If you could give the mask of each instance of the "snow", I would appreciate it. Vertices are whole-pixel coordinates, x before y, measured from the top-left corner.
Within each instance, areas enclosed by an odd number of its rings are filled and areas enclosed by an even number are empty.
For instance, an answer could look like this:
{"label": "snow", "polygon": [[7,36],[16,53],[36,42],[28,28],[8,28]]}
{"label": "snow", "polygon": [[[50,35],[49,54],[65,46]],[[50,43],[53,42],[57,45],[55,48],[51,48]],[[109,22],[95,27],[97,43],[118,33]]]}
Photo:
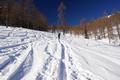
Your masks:
{"label": "snow", "polygon": [[108,15],[108,19],[109,18],[113,15]]}
{"label": "snow", "polygon": [[107,39],[103,40],[99,40],[85,39],[81,36],[71,36],[70,34],[66,34],[65,36],[62,35],[60,40],[58,40],[57,35],[57,33],[54,34],[49,32],[43,32],[20,28],[15,28],[0,26],[0,80],[120,80],[120,46],[116,46],[108,44]]}

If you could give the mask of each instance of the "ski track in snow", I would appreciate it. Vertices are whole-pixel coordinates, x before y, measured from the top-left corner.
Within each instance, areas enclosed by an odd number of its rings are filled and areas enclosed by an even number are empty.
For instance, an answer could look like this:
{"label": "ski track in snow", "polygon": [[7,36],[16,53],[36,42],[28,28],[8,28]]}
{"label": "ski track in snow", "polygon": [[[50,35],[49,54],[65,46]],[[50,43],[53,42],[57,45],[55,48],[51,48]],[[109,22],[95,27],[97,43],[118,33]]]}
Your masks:
{"label": "ski track in snow", "polygon": [[33,61],[33,50],[31,50],[27,56],[26,58],[15,72],[8,80],[21,80],[21,79],[24,75],[28,73],[31,68]]}
{"label": "ski track in snow", "polygon": [[63,44],[59,41],[59,42],[61,46],[61,58],[59,66],[60,64],[59,68],[60,66],[59,71],[59,80],[66,80],[66,69],[64,59],[65,61],[65,48]]}
{"label": "ski track in snow", "polygon": [[[92,46],[92,44],[86,40],[85,41],[81,39],[80,38],[77,42],[77,39],[71,39],[74,37],[64,36],[59,40],[57,39],[57,35],[55,34],[30,30],[19,28],[10,28],[0,27],[0,76],[0,80],[120,80],[120,55],[117,53],[120,53],[119,47],[112,47],[115,48],[111,50],[107,52],[108,51],[101,51],[101,49],[109,49],[109,45],[106,45],[99,42],[99,43],[94,41]],[[115,52],[109,55],[108,55],[110,51],[111,51]],[[99,46],[100,50],[96,48]]]}
{"label": "ski track in snow", "polygon": [[42,73],[39,73],[38,77],[37,75],[37,80],[41,80],[45,78],[45,76],[43,76],[47,73],[45,72],[50,72],[47,70],[51,68],[50,65],[52,62],[52,61],[54,58],[48,50],[49,44],[47,44],[46,48],[45,46],[45,51],[48,55],[49,56],[43,66]]}

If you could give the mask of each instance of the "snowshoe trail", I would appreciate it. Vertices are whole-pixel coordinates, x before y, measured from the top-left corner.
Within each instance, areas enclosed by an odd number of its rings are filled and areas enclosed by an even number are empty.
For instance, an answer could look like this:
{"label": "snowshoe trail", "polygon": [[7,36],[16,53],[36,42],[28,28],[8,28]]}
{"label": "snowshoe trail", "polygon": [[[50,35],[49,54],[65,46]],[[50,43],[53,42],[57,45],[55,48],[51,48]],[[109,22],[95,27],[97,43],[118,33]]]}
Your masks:
{"label": "snowshoe trail", "polygon": [[65,48],[63,44],[59,41],[59,42],[61,49],[61,53],[60,51],[61,57],[59,64],[59,80],[67,80],[66,75],[67,77],[66,71],[65,58]]}
{"label": "snowshoe trail", "polygon": [[[57,51],[56,47],[57,49],[57,45],[52,45],[54,46],[52,49],[51,44],[52,43],[48,42],[45,48],[45,52],[48,56],[47,59],[46,59],[44,64],[42,68],[42,71],[38,73],[38,75],[36,79],[39,80],[45,80],[50,79],[55,80],[56,78],[54,75],[56,69],[55,68],[54,66],[57,61],[57,60],[54,55],[55,53],[56,55],[56,49]],[[50,50],[53,49],[55,50]],[[54,70],[54,69],[55,69],[55,70]]]}

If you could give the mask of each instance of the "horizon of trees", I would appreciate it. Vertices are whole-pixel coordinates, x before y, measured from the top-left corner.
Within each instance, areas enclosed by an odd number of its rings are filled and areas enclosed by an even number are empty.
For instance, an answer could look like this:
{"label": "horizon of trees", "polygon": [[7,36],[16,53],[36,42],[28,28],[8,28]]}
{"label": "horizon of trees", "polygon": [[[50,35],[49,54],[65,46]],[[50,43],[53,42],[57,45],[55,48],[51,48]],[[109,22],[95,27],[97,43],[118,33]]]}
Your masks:
{"label": "horizon of trees", "polygon": [[108,38],[109,39],[109,43],[113,42],[111,41],[118,42],[116,41],[120,40],[120,13],[119,11],[115,11],[117,12],[114,12],[110,15],[108,15],[105,11],[103,16],[93,20],[88,21],[84,19],[82,19],[81,18],[80,23],[79,25],[71,26],[69,24],[59,25],[52,25],[50,28],[51,31],[54,32],[63,31],[63,33],[68,33],[76,35],[84,35],[84,36],[86,39],[93,38],[97,40],[104,39]]}
{"label": "horizon of trees", "polygon": [[31,2],[34,0],[1,0],[0,3],[0,25],[3,25],[7,27],[10,26],[16,27],[20,27],[32,29],[44,31],[47,31],[48,29],[48,25],[46,17],[41,13],[40,13],[33,3]]}
{"label": "horizon of trees", "polygon": [[109,43],[113,42],[112,41],[112,40],[116,41],[120,40],[120,12],[118,11],[115,12],[110,15],[106,14],[105,15],[94,20],[86,21],[85,19],[81,19],[80,24],[76,26],[72,27],[69,27],[68,31],[72,34],[79,35],[85,35],[83,36],[87,39],[91,38],[95,38],[96,40],[99,39],[103,39],[107,38],[109,39]]}

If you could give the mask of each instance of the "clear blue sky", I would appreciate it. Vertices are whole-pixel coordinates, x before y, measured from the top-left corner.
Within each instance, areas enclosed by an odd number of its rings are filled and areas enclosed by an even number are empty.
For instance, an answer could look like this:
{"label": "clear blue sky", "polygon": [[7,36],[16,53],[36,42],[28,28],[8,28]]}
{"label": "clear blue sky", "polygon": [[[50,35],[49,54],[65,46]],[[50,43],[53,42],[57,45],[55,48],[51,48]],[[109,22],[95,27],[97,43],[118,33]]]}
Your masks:
{"label": "clear blue sky", "polygon": [[57,9],[61,1],[63,1],[66,6],[65,17],[66,23],[71,25],[75,25],[79,24],[80,20],[81,19],[83,18],[87,20],[95,19],[96,18],[102,16],[104,11],[106,10],[109,14],[114,10],[120,10],[120,0],[34,0],[34,3],[39,10],[41,12],[47,17],[49,25],[50,24],[56,24],[58,19],[57,18],[57,13],[58,15]]}

